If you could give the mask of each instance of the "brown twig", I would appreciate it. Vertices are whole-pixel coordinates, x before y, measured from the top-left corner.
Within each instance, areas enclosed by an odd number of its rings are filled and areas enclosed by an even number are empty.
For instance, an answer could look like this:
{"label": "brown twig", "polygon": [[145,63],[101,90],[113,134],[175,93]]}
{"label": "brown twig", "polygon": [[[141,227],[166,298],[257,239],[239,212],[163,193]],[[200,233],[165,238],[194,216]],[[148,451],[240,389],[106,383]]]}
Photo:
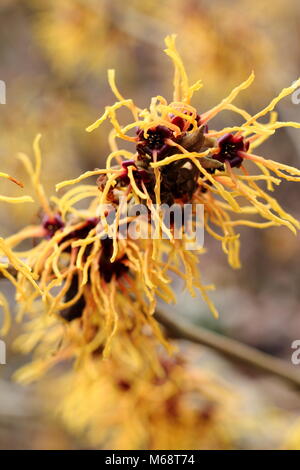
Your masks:
{"label": "brown twig", "polygon": [[295,387],[300,389],[300,373],[296,371],[292,365],[285,361],[271,356],[254,348],[244,344],[201,327],[193,325],[175,315],[161,310],[156,310],[156,318],[166,329],[168,333],[174,337],[188,340],[209,347],[233,360],[238,361],[274,375],[282,379],[287,381]]}

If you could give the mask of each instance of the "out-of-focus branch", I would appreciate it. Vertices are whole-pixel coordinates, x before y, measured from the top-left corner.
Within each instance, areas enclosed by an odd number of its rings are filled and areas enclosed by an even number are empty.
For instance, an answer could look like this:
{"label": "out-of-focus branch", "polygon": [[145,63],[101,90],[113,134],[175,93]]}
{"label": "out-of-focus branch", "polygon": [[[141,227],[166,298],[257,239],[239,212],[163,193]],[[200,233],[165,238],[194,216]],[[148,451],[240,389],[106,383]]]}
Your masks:
{"label": "out-of-focus branch", "polygon": [[201,327],[193,325],[175,315],[161,310],[157,310],[155,315],[157,320],[164,326],[169,334],[174,337],[188,340],[209,347],[233,360],[246,364],[267,373],[272,374],[288,382],[297,388],[300,388],[300,373],[296,371],[292,365],[278,358],[273,357],[254,348],[244,344]]}

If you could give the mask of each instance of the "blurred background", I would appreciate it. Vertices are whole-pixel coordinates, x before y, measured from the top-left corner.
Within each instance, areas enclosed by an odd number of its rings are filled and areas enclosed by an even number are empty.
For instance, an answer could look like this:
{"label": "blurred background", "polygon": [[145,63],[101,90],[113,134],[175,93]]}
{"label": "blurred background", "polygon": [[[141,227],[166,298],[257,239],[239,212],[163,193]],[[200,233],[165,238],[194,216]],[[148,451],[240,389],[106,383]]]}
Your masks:
{"label": "blurred background", "polygon": [[[83,171],[102,166],[108,153],[107,134],[109,123],[89,135],[84,129],[101,114],[104,106],[113,102],[114,98],[107,83],[107,68],[116,68],[117,84],[125,97],[132,97],[140,107],[146,107],[152,96],[159,94],[170,100],[172,93],[172,65],[163,52],[165,35],[172,33],[178,34],[177,44],[191,81],[201,78],[205,87],[195,96],[193,104],[201,112],[216,104],[254,70],[257,77],[254,85],[240,96],[237,102],[252,113],[265,106],[283,87],[288,86],[300,76],[300,2],[294,0],[229,0],[159,0],[63,0],[0,0],[0,79],[5,81],[7,88],[7,105],[0,105],[0,148],[1,170],[12,174],[25,183],[26,194],[31,194],[30,183],[15,155],[20,151],[31,154],[32,141],[38,132],[43,134],[42,146],[44,183],[49,195],[53,193],[55,182],[74,177]],[[193,299],[178,286],[178,313],[187,315],[192,321],[290,361],[292,340],[300,338],[300,250],[299,239],[283,228],[273,228],[262,231],[241,227],[241,248],[242,270],[234,271],[229,267],[219,245],[207,236],[205,243],[208,253],[201,258],[203,277],[218,287],[212,296],[221,314],[219,320],[213,319],[200,298]],[[249,429],[239,440],[240,448],[279,448],[300,414],[300,396],[285,384],[274,379],[234,365],[210,351],[202,350],[198,352],[203,366],[235,384],[245,401],[245,408],[252,418]],[[83,444],[67,434],[56,419],[44,413],[43,397],[29,388],[25,390],[11,382],[10,375],[24,360],[8,350],[8,366],[0,366],[0,448],[82,448]],[[300,166],[300,133],[295,130],[282,129],[259,149],[259,154],[294,166]],[[5,236],[27,224],[38,222],[39,207],[30,204],[10,207],[0,204],[1,235]],[[300,219],[299,190],[295,183],[282,183],[275,193],[282,206]],[[278,106],[279,120],[300,120],[300,105],[293,104],[289,96]],[[214,128],[235,123],[231,114],[223,113],[214,122]],[[2,182],[4,195],[16,195],[17,187]],[[2,289],[11,292],[4,281]],[[263,430],[258,422],[263,417]]]}

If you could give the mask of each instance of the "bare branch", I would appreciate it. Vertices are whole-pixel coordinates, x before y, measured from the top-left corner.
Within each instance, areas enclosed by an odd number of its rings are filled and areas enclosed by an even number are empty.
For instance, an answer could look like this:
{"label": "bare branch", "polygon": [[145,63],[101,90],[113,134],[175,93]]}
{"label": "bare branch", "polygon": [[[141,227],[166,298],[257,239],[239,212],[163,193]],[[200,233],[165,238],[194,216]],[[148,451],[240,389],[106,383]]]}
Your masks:
{"label": "bare branch", "polygon": [[296,371],[292,365],[278,358],[273,357],[250,346],[243,344],[236,340],[231,339],[198,326],[193,325],[175,315],[161,310],[157,310],[155,315],[157,320],[164,326],[169,334],[174,337],[188,340],[209,347],[233,360],[249,365],[267,373],[272,374],[282,379],[287,381],[295,387],[300,389],[300,373]]}

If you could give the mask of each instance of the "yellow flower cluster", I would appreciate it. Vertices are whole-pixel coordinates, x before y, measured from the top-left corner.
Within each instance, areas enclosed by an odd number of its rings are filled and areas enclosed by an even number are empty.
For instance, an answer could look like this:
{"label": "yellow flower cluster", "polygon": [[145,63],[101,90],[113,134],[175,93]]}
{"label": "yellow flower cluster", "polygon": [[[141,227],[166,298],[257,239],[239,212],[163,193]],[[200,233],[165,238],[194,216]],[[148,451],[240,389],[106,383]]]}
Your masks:
{"label": "yellow flower cluster", "polygon": [[126,355],[126,349],[121,348],[111,360],[99,362],[91,361],[79,370],[68,373],[57,381],[52,381],[54,399],[58,400],[60,412],[69,429],[81,433],[85,428],[85,437],[93,446],[110,449],[128,450],[147,449],[222,449],[231,447],[235,436],[235,426],[231,426],[238,408],[237,395],[212,377],[178,355],[171,358],[154,350],[149,338],[142,347],[156,359],[156,364],[148,363],[147,357],[140,361]]}
{"label": "yellow flower cluster", "polygon": [[[176,358],[170,359],[160,349],[162,343],[170,354],[174,347],[164,336],[155,318],[156,301],[158,297],[167,302],[176,301],[171,285],[174,274],[182,278],[192,296],[198,289],[216,317],[217,311],[206,292],[214,287],[202,285],[198,264],[203,247],[190,252],[186,247],[188,235],[184,226],[181,239],[176,237],[174,225],[167,226],[160,208],[161,204],[184,206],[191,203],[194,215],[199,204],[204,205],[204,229],[220,242],[231,266],[239,268],[239,235],[235,229],[239,224],[261,228],[284,225],[295,233],[300,223],[286,212],[269,193],[282,180],[299,181],[300,170],[256,155],[255,149],[278,129],[285,126],[300,127],[298,123],[277,121],[276,104],[300,86],[300,79],[284,90],[259,112],[252,115],[232,103],[238,94],[253,82],[254,73],[213,108],[201,114],[190,104],[193,93],[201,88],[201,81],[190,86],[184,66],[175,46],[175,36],[166,38],[166,53],[174,63],[174,95],[171,104],[162,96],[152,98],[149,109],[141,109],[130,99],[125,99],[116,87],[114,71],[109,71],[109,83],[118,101],[105,109],[104,113],[87,131],[93,131],[108,118],[113,126],[109,136],[111,152],[107,159],[106,168],[86,172],[75,179],[59,183],[56,190],[75,185],[61,196],[53,196],[49,202],[40,181],[41,167],[40,135],[34,141],[35,164],[24,154],[19,155],[30,176],[43,212],[41,224],[29,226],[1,242],[0,250],[17,272],[16,279],[2,266],[0,271],[16,286],[19,321],[27,317],[26,332],[17,339],[17,347],[25,353],[35,351],[34,362],[17,372],[17,380],[26,383],[36,380],[55,365],[67,360],[73,360],[74,370],[64,378],[63,415],[78,430],[89,427],[91,442],[105,444],[107,437],[106,426],[113,424],[118,431],[109,444],[118,448],[127,446],[157,448],[166,446],[178,449],[178,442],[187,447],[198,447],[205,421],[214,422],[206,408],[189,409],[187,396],[195,391],[198,399],[210,393],[207,383],[202,389],[202,378],[198,379]],[[152,238],[120,237],[120,229],[136,219],[137,215],[122,217],[122,203],[124,199],[129,206],[140,203],[157,223],[159,236]],[[218,130],[211,128],[211,120],[224,110],[231,111],[244,120],[241,124]],[[126,437],[128,430],[120,424],[137,405],[138,410],[131,433],[142,436],[138,442]],[[122,107],[127,107],[134,120],[125,126],[119,122],[117,112]],[[134,146],[132,151],[118,148],[118,138]],[[83,184],[84,179],[98,175],[97,184]],[[9,323],[7,304],[0,299],[6,311],[5,331]],[[26,248],[26,242],[35,239],[34,247]],[[75,407],[81,409],[75,421],[73,411]],[[270,118],[267,124],[259,120],[268,114]],[[120,413],[112,411],[119,400]],[[116,214],[112,225],[109,220],[112,212]],[[180,427],[173,427],[173,421],[182,423]],[[147,216],[143,223],[148,227],[150,223]],[[267,191],[261,188],[260,183],[266,183]],[[204,435],[204,447],[208,444]]]}
{"label": "yellow flower cluster", "polygon": [[[31,273],[26,264],[21,262],[17,257],[13,255],[4,242],[3,238],[0,238],[0,248],[1,252],[5,255],[5,259],[0,259],[0,277],[3,276],[15,283],[14,277],[10,274],[8,269],[9,265],[18,271],[22,272],[25,277],[32,283]],[[6,299],[2,293],[0,293],[0,306],[3,310],[4,318],[3,323],[0,329],[0,335],[2,336],[6,335],[10,328],[11,321],[8,303]],[[5,196],[0,194],[0,201],[12,204],[15,204],[28,202],[32,202],[31,197],[27,196],[15,197]],[[18,186],[23,187],[23,184],[14,178],[6,173],[0,172],[0,177],[11,181],[18,185]]]}

